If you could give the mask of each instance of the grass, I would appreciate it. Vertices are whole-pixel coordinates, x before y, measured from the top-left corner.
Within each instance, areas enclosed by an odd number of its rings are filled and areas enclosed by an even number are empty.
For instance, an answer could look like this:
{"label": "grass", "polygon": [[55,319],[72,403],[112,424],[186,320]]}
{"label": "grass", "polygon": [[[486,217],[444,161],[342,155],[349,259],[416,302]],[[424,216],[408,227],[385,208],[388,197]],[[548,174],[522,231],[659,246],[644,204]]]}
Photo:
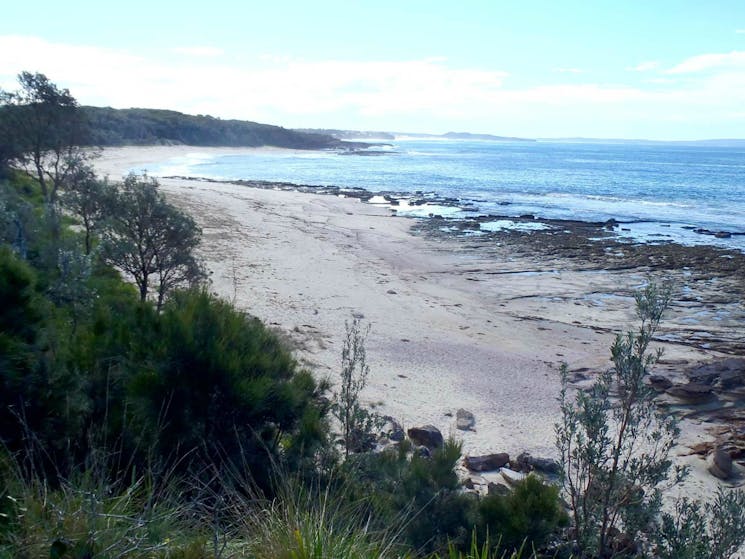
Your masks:
{"label": "grass", "polygon": [[113,457],[97,453],[70,479],[66,479],[54,488],[31,468],[24,468],[0,449],[0,559],[406,559],[425,557],[432,559],[526,559],[534,554],[503,552],[488,544],[480,545],[474,533],[470,549],[463,551],[451,546],[445,555],[420,555],[403,543],[404,532],[420,511],[410,511],[385,523],[375,517],[364,497],[355,499],[346,479],[330,480],[323,484],[305,481],[289,473],[275,479],[276,497],[267,500],[239,471],[211,470],[186,479],[178,479],[170,473],[158,475],[151,471],[114,481],[104,473]]}

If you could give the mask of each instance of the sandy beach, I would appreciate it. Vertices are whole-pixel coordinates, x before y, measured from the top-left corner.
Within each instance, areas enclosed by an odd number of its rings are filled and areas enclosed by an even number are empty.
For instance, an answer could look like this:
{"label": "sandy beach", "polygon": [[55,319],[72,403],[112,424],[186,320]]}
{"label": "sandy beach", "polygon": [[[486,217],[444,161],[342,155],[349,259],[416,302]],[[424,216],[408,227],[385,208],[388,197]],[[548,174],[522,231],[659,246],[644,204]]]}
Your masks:
{"label": "sandy beach", "polygon": [[[211,274],[211,289],[290,337],[298,358],[320,376],[337,377],[346,322],[356,317],[371,327],[366,346],[371,375],[363,398],[379,412],[396,418],[406,427],[430,423],[462,440],[465,453],[509,452],[513,456],[525,450],[539,456],[555,456],[554,423],[558,418],[559,364],[566,360],[580,385],[591,372],[609,367],[609,349],[615,333],[635,327],[632,293],[648,279],[674,279],[679,297],[664,323],[658,344],[666,351],[659,370],[674,378],[689,364],[733,356],[728,347],[743,337],[742,279],[735,274],[717,276],[685,266],[674,270],[637,265],[604,270],[602,265],[586,266],[578,259],[512,249],[510,243],[413,233],[416,221],[354,198],[178,179],[161,179],[162,188],[172,202],[192,214],[204,231],[200,252]],[[95,162],[98,172],[115,180],[129,170],[141,171],[170,157],[195,153],[244,153],[252,150],[178,147],[107,148]],[[705,420],[686,419],[680,455],[686,453],[685,445],[714,439]],[[686,457],[696,472],[687,486],[706,495],[719,483],[706,473],[701,457]],[[475,431],[456,431],[454,415],[459,407],[475,413]],[[707,335],[724,343],[706,343]]]}

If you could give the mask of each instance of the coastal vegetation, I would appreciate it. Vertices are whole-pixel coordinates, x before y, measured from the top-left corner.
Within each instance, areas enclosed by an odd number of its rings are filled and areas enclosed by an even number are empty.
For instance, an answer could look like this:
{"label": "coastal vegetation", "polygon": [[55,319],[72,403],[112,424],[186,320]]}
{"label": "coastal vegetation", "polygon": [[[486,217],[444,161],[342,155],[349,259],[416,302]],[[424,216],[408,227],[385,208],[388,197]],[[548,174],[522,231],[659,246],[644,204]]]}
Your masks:
{"label": "coastal vegetation", "polygon": [[277,126],[237,120],[225,120],[205,115],[188,115],[174,111],[142,108],[120,109],[84,106],[81,111],[90,127],[89,145],[98,146],[147,145],[165,145],[180,144],[196,146],[221,146],[244,147],[272,146],[295,149],[330,149],[344,147],[345,143],[329,135],[294,131]]}
{"label": "coastal vegetation", "polygon": [[[559,487],[532,473],[508,491],[479,495],[465,490],[456,470],[463,448],[454,438],[424,445],[363,405],[362,395],[369,372],[365,349],[366,330],[357,319],[347,326],[336,393],[329,382],[303,368],[273,330],[211,293],[195,249],[202,237],[193,219],[168,203],[154,179],[130,174],[122,183],[98,180],[72,139],[55,167],[57,143],[42,143],[36,160],[33,145],[12,134],[0,181],[0,558],[297,558],[438,557],[482,559],[502,557],[728,557],[745,540],[742,493],[722,493],[708,505],[682,500],[671,514],[660,509],[660,486],[672,468],[668,454],[677,434],[672,420],[659,416],[644,382],[657,356],[649,353],[650,342],[671,295],[651,285],[637,296],[640,332],[618,337],[612,349],[613,369],[600,375],[592,389],[570,398],[565,385],[556,442],[562,455],[564,489],[572,507],[565,507]],[[69,122],[53,115],[78,106],[41,75],[24,75],[25,96],[10,95],[0,114],[26,117],[47,113],[51,139]]]}

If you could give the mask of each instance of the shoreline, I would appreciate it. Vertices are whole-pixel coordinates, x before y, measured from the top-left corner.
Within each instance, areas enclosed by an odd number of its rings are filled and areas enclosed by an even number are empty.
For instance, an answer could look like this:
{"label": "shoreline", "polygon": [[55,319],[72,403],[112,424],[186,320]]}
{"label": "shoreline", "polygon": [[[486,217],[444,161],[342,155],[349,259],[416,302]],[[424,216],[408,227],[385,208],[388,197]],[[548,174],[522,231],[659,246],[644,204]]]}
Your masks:
{"label": "shoreline", "polygon": [[[167,179],[243,185],[252,188],[268,189],[350,197],[385,208],[403,217],[441,219],[442,223],[458,234],[469,236],[488,235],[502,231],[530,232],[546,230],[553,233],[566,229],[594,231],[594,236],[587,236],[587,240],[600,240],[596,237],[610,238],[621,243],[648,245],[673,245],[695,249],[720,250],[745,256],[745,240],[741,249],[731,243],[745,237],[745,231],[715,230],[677,223],[676,227],[687,234],[683,235],[678,231],[679,239],[675,240],[671,234],[653,233],[643,230],[648,226],[671,230],[673,224],[654,220],[613,218],[603,221],[568,218],[554,218],[525,214],[518,215],[481,212],[473,207],[473,202],[426,192],[409,193],[396,190],[374,191],[359,187],[348,187],[336,185],[318,185],[279,181],[251,179],[218,179],[198,176],[164,175],[159,178]],[[469,216],[457,215],[457,212],[476,212]],[[504,202],[500,206],[509,207],[512,203]],[[681,242],[685,238],[690,242]]]}
{"label": "shoreline", "polygon": [[[372,328],[366,346],[371,372],[362,398],[379,412],[400,419],[406,427],[429,423],[462,439],[465,453],[509,452],[512,457],[527,449],[535,455],[555,456],[553,425],[558,418],[559,362],[566,361],[581,387],[586,371],[606,369],[614,334],[635,326],[632,293],[650,277],[659,280],[671,277],[679,282],[679,295],[655,342],[667,352],[655,372],[677,378],[690,365],[741,353],[741,326],[745,321],[741,262],[735,258],[705,257],[712,249],[641,248],[629,243],[589,244],[576,228],[564,235],[514,231],[475,236],[453,234],[441,230],[437,219],[420,221],[395,216],[390,209],[353,198],[270,188],[250,188],[242,184],[168,178],[158,179],[170,200],[193,215],[205,232],[201,252],[212,275],[211,289],[285,334],[294,346],[299,359],[321,376],[336,377],[345,322],[358,315]],[[104,175],[163,160],[168,148],[134,148],[108,149],[94,165]],[[714,439],[703,420],[684,428],[683,445]],[[701,469],[700,459],[684,458],[695,466],[694,492],[710,492],[717,483]],[[456,431],[454,413],[461,406],[476,414],[476,431]],[[717,258],[724,263],[717,269],[710,266]]]}

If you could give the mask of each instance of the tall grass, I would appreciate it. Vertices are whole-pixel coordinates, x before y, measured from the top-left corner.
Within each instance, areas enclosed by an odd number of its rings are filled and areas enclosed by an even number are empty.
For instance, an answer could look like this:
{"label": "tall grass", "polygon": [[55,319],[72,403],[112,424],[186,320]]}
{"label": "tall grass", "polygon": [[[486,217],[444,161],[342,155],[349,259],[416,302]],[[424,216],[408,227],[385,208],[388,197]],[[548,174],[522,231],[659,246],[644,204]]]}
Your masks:
{"label": "tall grass", "polygon": [[189,514],[187,505],[180,500],[182,489],[176,481],[155,479],[151,472],[125,480],[111,480],[99,475],[100,470],[93,468],[81,471],[69,479],[64,479],[53,489],[43,477],[24,475],[16,463],[5,454],[0,472],[0,558],[44,559],[131,558],[188,557],[185,551],[203,548],[204,537],[194,530],[193,515]]}
{"label": "tall grass", "polygon": [[399,543],[400,525],[381,531],[372,527],[381,524],[372,518],[364,503],[352,502],[340,494],[345,488],[335,488],[333,483],[322,486],[312,483],[302,482],[294,476],[283,476],[278,480],[276,499],[253,504],[241,517],[243,521],[241,533],[248,543],[249,556],[256,559],[392,559],[410,556]]}

